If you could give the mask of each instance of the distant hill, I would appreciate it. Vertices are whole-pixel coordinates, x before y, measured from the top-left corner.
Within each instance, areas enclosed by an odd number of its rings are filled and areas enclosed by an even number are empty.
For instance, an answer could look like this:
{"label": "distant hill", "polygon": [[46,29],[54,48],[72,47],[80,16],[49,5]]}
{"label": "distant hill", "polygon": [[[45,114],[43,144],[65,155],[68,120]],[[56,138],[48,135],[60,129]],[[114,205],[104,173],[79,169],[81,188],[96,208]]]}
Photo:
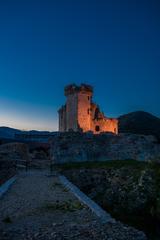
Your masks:
{"label": "distant hill", "polygon": [[15,138],[15,134],[28,133],[37,135],[40,134],[48,134],[52,132],[46,131],[38,131],[34,130],[28,131],[24,131],[12,128],[6,127],[0,127],[0,138],[3,139],[1,138],[6,139],[13,139]]}
{"label": "distant hill", "polygon": [[6,127],[0,127],[0,138],[3,138],[14,139],[15,134],[23,132],[22,131],[17,129]]}
{"label": "distant hill", "polygon": [[128,133],[142,134],[149,135],[154,135],[158,137],[160,140],[160,118],[157,117],[147,112],[141,111],[135,111],[137,112],[133,112],[120,116],[119,119],[119,132]]}

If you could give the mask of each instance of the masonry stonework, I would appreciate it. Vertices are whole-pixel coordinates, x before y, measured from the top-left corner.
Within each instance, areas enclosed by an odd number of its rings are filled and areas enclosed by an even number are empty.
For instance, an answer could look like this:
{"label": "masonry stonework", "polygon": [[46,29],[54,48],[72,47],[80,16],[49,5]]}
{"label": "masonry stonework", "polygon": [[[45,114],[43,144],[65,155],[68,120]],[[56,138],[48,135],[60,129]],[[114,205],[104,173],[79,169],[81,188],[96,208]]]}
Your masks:
{"label": "masonry stonework", "polygon": [[92,102],[93,89],[91,85],[82,84],[79,86],[73,84],[65,87],[66,104],[59,109],[59,131],[62,132],[71,131],[69,130],[86,132],[91,131],[95,134],[97,134],[103,132],[111,132],[117,134],[118,134],[118,120],[114,118],[109,118],[105,116],[104,115],[100,110],[98,105]]}

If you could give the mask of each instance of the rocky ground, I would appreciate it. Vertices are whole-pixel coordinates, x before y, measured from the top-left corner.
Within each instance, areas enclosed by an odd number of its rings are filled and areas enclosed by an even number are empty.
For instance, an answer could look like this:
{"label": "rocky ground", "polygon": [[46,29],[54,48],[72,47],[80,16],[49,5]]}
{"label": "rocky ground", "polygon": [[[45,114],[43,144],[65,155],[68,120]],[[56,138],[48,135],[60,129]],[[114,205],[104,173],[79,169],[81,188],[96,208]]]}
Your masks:
{"label": "rocky ground", "polygon": [[0,200],[0,240],[47,240],[51,239],[60,240],[73,240],[71,239],[80,240],[88,240],[93,239],[97,240],[101,239],[112,240],[142,240],[146,239],[143,233],[125,225],[119,222],[113,223],[102,224],[98,218],[85,206],[80,203],[71,192],[68,191],[60,182],[58,176],[51,176],[45,171],[34,171],[36,170],[25,173],[20,173],[15,183],[10,189]]}

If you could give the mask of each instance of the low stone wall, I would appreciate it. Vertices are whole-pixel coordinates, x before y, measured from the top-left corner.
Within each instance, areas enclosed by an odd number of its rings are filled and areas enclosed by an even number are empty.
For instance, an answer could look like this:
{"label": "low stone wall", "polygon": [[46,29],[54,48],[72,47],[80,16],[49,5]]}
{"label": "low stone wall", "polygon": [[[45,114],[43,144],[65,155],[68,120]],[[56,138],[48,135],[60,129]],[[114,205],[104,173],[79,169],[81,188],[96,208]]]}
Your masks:
{"label": "low stone wall", "polygon": [[10,143],[6,144],[2,144],[0,147],[0,184],[2,184],[3,183],[16,174],[16,170],[17,160],[29,160],[29,156],[28,147],[26,144],[20,143]]}
{"label": "low stone wall", "polygon": [[90,133],[82,133],[69,132],[65,133],[61,133],[50,140],[51,146],[51,156],[54,163],[59,164],[70,162],[100,161],[113,160],[121,160],[132,159],[142,161],[160,161],[160,145],[157,140],[155,136],[150,136],[131,134],[121,134],[117,135],[111,134],[104,134],[94,135]]}
{"label": "low stone wall", "polygon": [[0,185],[7,181],[9,178],[13,177],[16,173],[16,166],[15,161],[11,161],[10,159],[10,161],[6,160],[0,160]]}
{"label": "low stone wall", "polygon": [[29,152],[27,144],[21,143],[8,143],[6,144],[2,144],[0,147],[0,159],[5,160],[13,160],[18,159],[29,160]]}

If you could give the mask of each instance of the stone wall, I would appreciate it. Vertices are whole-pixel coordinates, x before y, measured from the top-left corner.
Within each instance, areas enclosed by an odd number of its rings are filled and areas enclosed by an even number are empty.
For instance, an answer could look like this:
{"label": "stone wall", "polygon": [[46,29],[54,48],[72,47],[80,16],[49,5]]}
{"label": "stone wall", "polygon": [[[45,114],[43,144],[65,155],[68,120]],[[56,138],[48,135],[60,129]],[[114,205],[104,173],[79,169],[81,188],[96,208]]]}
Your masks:
{"label": "stone wall", "polygon": [[17,170],[17,160],[29,160],[30,158],[27,144],[19,143],[6,143],[8,144],[4,144],[0,145],[0,184],[4,183],[6,181],[11,177],[15,175]]}
{"label": "stone wall", "polygon": [[82,92],[78,93],[78,115],[77,115],[79,127],[85,132],[91,130],[91,94],[90,96],[89,92],[83,92],[81,93]]}
{"label": "stone wall", "polygon": [[[118,120],[116,119],[112,119],[104,117],[100,119],[98,119],[92,120],[91,123],[91,131],[95,134],[99,133],[100,132],[111,132],[117,134],[118,134]],[[98,132],[97,130],[97,126],[99,130]]]}
{"label": "stone wall", "polygon": [[142,161],[160,161],[160,144],[158,144],[157,140],[154,136],[150,136],[130,134],[121,134],[117,135],[111,134],[100,134],[96,135],[89,133],[78,133],[72,132],[74,133],[61,133],[57,136],[51,139],[51,156],[54,162],[54,163],[58,164],[70,162],[100,161],[113,160],[121,160],[130,159]]}
{"label": "stone wall", "polygon": [[75,94],[71,95],[70,94],[67,98],[66,107],[66,129],[67,131],[71,129],[76,130],[77,130],[77,95]]}
{"label": "stone wall", "polygon": [[29,152],[27,144],[21,143],[10,143],[6,144],[2,144],[0,147],[0,159],[3,160],[15,160],[19,159],[24,160],[29,160]]}

